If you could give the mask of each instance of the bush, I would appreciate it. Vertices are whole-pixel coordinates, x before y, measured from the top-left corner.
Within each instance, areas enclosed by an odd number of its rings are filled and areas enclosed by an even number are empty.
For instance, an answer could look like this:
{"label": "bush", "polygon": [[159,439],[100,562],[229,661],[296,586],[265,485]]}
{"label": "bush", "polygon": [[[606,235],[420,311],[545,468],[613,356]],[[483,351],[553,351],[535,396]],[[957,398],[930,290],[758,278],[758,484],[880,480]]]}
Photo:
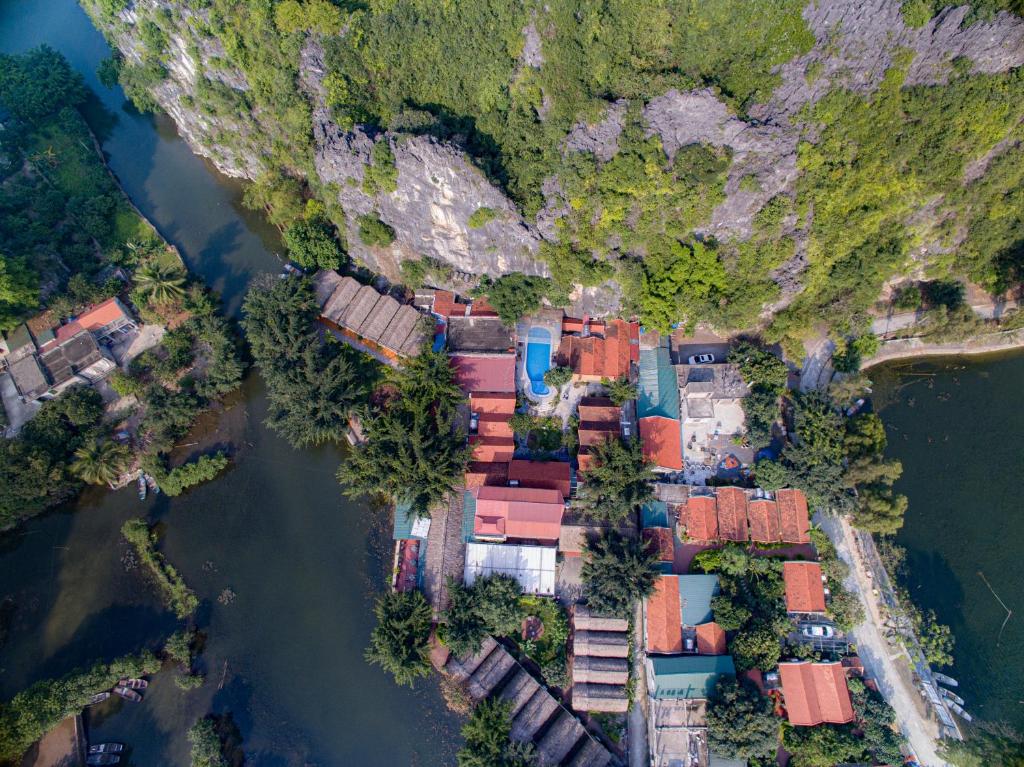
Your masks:
{"label": "bush", "polygon": [[340,246],[333,236],[330,224],[322,218],[300,220],[289,224],[283,234],[283,240],[288,250],[289,257],[305,269],[338,269],[341,265],[344,255]]}
{"label": "bush", "polygon": [[173,469],[168,472],[154,472],[154,477],[162,491],[171,496],[178,496],[186,489],[212,479],[231,463],[226,455],[222,450],[212,455],[203,455],[195,461],[189,462]]}
{"label": "bush", "polygon": [[395,230],[375,216],[367,213],[358,217],[359,231],[359,236],[364,245],[382,247],[390,246],[395,241]]}
{"label": "bush", "polygon": [[383,194],[389,194],[397,190],[398,184],[398,171],[395,165],[395,158],[387,138],[385,137],[375,143],[373,147],[371,164],[364,168],[363,191],[370,195]]}
{"label": "bush", "polygon": [[205,718],[196,722],[188,731],[188,739],[191,744],[191,767],[227,767],[227,763],[222,754],[221,741],[216,731],[214,723],[211,719]]}
{"label": "bush", "polygon": [[528,276],[517,271],[494,280],[488,277],[482,278],[480,287],[474,293],[478,295],[484,295],[507,327],[514,327],[517,321],[524,316],[530,314],[540,308],[544,299],[550,299],[558,294],[551,280],[542,277]]}
{"label": "bush", "polygon": [[572,380],[573,372],[571,368],[567,367],[553,367],[546,371],[543,379],[546,384],[556,389],[561,389],[561,387],[567,384]]}
{"label": "bush", "polygon": [[480,207],[471,214],[467,222],[469,228],[473,229],[477,229],[481,228],[497,217],[498,213],[494,209],[487,207]]}
{"label": "bush", "polygon": [[199,601],[195,594],[187,586],[177,571],[155,548],[156,538],[144,519],[137,518],[126,521],[121,529],[122,535],[134,548],[141,562],[149,570],[165,600],[174,611],[178,618],[183,619],[193,614],[198,607]]}

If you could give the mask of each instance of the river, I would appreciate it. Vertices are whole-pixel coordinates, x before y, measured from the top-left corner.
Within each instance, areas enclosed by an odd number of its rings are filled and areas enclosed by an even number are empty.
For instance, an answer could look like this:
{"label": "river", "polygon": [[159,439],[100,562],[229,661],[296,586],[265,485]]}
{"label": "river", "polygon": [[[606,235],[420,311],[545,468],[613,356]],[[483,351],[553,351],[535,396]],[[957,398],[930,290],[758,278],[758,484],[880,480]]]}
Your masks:
{"label": "river", "polygon": [[[93,739],[128,742],[133,764],[188,765],[187,727],[208,712],[231,715],[242,734],[248,763],[255,765],[353,765],[358,767],[451,764],[457,743],[458,719],[447,712],[433,678],[412,690],[401,688],[362,657],[373,623],[372,604],[391,567],[387,514],[345,498],[333,475],[343,456],[337,448],[295,451],[262,425],[267,406],[262,381],[254,374],[234,397],[215,437],[239,451],[227,474],[178,498],[157,497],[141,503],[130,489],[114,493],[90,489],[74,506],[49,513],[0,538],[0,600],[10,596],[14,604],[8,635],[0,650],[0,697],[6,698],[38,679],[60,675],[90,661],[157,646],[178,625],[137,570],[126,570],[119,528],[125,519],[142,514],[166,532],[161,547],[202,600],[196,621],[208,640],[200,661],[208,683],[192,693],[178,690],[167,671],[157,676],[140,706],[112,700],[90,711],[86,722]],[[94,72],[109,47],[73,0],[0,0],[0,51],[18,52],[45,42],[65,55],[103,102],[87,110],[111,166],[134,203],[181,252],[190,269],[222,294],[227,312],[237,314],[246,285],[255,274],[279,271],[281,246],[274,228],[240,205],[241,186],[193,155],[168,118],[140,115],[126,105],[122,91],[101,87]]]}
{"label": "river", "polygon": [[[1024,356],[1017,354],[973,359],[943,359],[891,364],[871,371],[889,438],[888,456],[901,459],[905,471],[895,488],[909,497],[909,510],[897,541],[908,550],[909,587],[916,603],[927,609],[934,609],[940,622],[950,625],[956,638],[955,667],[945,672],[958,679],[967,710],[979,719],[1007,722],[1024,731],[1024,567],[1021,562],[1024,540],[1020,482],[1024,474],[1024,411],[1021,407]],[[996,596],[1014,613],[1001,631],[1007,613]]]}

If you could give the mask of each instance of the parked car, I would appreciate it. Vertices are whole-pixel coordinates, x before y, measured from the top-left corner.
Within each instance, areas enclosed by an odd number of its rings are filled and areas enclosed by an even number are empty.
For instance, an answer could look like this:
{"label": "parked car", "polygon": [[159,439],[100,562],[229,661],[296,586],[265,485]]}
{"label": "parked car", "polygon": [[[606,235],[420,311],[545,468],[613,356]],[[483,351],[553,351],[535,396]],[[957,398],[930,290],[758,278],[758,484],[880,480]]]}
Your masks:
{"label": "parked car", "polygon": [[689,357],[688,364],[693,365],[714,363],[715,359],[714,354],[697,354]]}
{"label": "parked car", "polygon": [[804,636],[814,638],[832,638],[835,634],[833,627],[828,625],[820,624],[811,624],[802,627],[801,632]]}
{"label": "parked car", "polygon": [[108,742],[89,746],[88,752],[89,754],[110,753],[121,753],[124,749],[124,743]]}

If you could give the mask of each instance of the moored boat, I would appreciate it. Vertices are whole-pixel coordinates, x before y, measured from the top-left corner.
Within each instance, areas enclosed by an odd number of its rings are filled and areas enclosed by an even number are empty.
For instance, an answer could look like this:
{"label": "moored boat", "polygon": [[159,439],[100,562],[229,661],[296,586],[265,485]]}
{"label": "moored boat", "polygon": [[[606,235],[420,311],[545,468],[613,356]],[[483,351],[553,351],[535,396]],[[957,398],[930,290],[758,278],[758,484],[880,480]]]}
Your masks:
{"label": "moored boat", "polygon": [[141,678],[123,678],[117,683],[121,686],[134,690],[145,690],[148,686],[148,681]]}
{"label": "moored boat", "polygon": [[94,705],[104,701],[110,698],[112,692],[106,691],[95,694],[90,700],[88,705]]}
{"label": "moored boat", "polygon": [[146,480],[144,475],[140,475],[137,481],[137,486],[139,498],[141,500],[145,500],[147,496],[147,485]]}
{"label": "moored boat", "polygon": [[114,688],[114,693],[129,701],[138,702],[142,701],[142,696],[136,691],[120,685]]}
{"label": "moored boat", "polygon": [[107,742],[89,746],[88,752],[89,754],[110,753],[121,753],[124,749],[124,744],[115,742]]}

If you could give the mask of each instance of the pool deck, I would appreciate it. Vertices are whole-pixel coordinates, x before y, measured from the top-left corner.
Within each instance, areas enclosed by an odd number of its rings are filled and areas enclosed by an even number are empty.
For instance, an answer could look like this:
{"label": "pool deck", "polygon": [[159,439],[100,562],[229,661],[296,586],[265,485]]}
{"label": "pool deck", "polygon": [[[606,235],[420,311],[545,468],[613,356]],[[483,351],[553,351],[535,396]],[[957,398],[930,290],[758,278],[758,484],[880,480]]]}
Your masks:
{"label": "pool deck", "polygon": [[558,392],[551,387],[546,395],[535,398],[531,396],[530,381],[526,369],[527,348],[530,330],[534,328],[544,328],[550,333],[551,341],[550,353],[553,357],[561,341],[563,311],[559,309],[542,309],[533,315],[522,319],[517,325],[517,363],[516,376],[517,388],[523,393],[538,402],[538,412],[548,412],[557,405]]}

